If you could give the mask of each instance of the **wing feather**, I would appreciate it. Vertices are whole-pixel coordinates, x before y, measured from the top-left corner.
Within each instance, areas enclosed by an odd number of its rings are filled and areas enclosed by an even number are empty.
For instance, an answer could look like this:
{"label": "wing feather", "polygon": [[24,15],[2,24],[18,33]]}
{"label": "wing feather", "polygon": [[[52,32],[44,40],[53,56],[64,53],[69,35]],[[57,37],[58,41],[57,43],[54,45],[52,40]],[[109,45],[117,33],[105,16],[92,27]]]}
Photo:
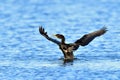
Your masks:
{"label": "wing feather", "polygon": [[107,29],[108,28],[104,27],[102,29],[92,32],[88,34],[86,34],[81,38],[76,41],[75,40],[75,44],[79,45],[84,46],[88,45],[92,40],[99,36],[103,35],[107,30]]}
{"label": "wing feather", "polygon": [[39,30],[40,34],[46,38],[47,39],[59,45],[60,43],[60,42],[52,38],[47,35],[47,31],[46,33],[44,29],[41,25],[39,28]]}

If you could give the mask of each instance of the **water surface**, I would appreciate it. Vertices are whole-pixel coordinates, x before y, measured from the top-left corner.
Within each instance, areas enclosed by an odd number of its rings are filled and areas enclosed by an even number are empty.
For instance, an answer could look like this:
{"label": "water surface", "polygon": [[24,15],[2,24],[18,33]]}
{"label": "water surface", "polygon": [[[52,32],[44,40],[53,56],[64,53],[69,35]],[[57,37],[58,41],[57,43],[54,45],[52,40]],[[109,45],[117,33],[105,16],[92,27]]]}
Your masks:
{"label": "water surface", "polygon": [[[28,1],[22,0],[1,0],[0,5],[0,43],[0,80],[120,80],[120,45],[119,47],[120,40],[120,20],[119,15],[120,11],[119,6],[120,8],[120,1],[110,0],[101,0],[97,1],[93,0],[64,0],[66,1],[58,0],[26,0]],[[96,30],[101,28],[105,25],[108,29],[108,32],[102,36],[97,38],[88,45],[84,47],[80,47],[74,54],[77,59],[71,64],[63,65],[63,61],[59,60],[63,55],[57,46],[51,42],[50,42],[40,35],[38,29],[41,24],[52,38],[52,34],[60,33],[65,35],[68,43],[73,42],[77,39],[81,37],[85,34]]]}

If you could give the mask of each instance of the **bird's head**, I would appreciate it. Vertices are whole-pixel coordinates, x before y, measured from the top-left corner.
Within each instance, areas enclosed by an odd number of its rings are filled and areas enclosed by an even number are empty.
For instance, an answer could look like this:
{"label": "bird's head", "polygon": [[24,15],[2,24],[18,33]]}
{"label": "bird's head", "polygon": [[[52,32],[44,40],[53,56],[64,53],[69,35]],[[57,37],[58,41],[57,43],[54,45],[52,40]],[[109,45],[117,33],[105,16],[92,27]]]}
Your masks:
{"label": "bird's head", "polygon": [[61,34],[55,34],[54,36],[60,39],[65,39],[63,35]]}

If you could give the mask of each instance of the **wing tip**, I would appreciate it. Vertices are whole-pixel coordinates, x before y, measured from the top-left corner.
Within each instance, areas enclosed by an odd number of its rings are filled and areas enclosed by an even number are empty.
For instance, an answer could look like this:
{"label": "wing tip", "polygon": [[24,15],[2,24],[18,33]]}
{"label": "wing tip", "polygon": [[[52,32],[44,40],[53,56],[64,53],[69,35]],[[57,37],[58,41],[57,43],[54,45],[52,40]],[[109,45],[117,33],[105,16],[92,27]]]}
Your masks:
{"label": "wing tip", "polygon": [[44,28],[41,26],[39,26],[39,30],[40,34],[43,34],[44,32]]}
{"label": "wing tip", "polygon": [[43,27],[41,26],[39,26],[39,30],[43,29]]}
{"label": "wing tip", "polygon": [[107,27],[105,26],[100,29],[106,31],[104,32],[108,31]]}
{"label": "wing tip", "polygon": [[107,32],[108,30],[106,26],[105,26],[101,28],[101,32],[99,33],[102,33],[97,36],[99,36]]}

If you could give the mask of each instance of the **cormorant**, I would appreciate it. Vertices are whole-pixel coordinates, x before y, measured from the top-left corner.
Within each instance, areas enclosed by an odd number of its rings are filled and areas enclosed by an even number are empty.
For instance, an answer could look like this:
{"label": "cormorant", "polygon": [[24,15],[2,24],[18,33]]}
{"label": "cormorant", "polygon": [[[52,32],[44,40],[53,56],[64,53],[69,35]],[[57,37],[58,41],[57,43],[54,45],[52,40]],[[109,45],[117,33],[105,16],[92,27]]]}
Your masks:
{"label": "cormorant", "polygon": [[92,40],[99,36],[103,35],[107,30],[107,28],[105,27],[101,28],[101,29],[87,34],[83,35],[84,36],[80,38],[73,43],[68,43],[70,44],[65,43],[65,37],[61,34],[57,34],[53,35],[60,39],[62,40],[60,41],[56,40],[48,36],[47,32],[46,32],[42,26],[40,26],[39,29],[40,34],[50,41],[51,41],[59,46],[60,50],[63,52],[64,56],[64,60],[65,62],[69,62],[74,60],[74,56],[73,52],[79,48],[79,46],[85,46],[89,44]]}

